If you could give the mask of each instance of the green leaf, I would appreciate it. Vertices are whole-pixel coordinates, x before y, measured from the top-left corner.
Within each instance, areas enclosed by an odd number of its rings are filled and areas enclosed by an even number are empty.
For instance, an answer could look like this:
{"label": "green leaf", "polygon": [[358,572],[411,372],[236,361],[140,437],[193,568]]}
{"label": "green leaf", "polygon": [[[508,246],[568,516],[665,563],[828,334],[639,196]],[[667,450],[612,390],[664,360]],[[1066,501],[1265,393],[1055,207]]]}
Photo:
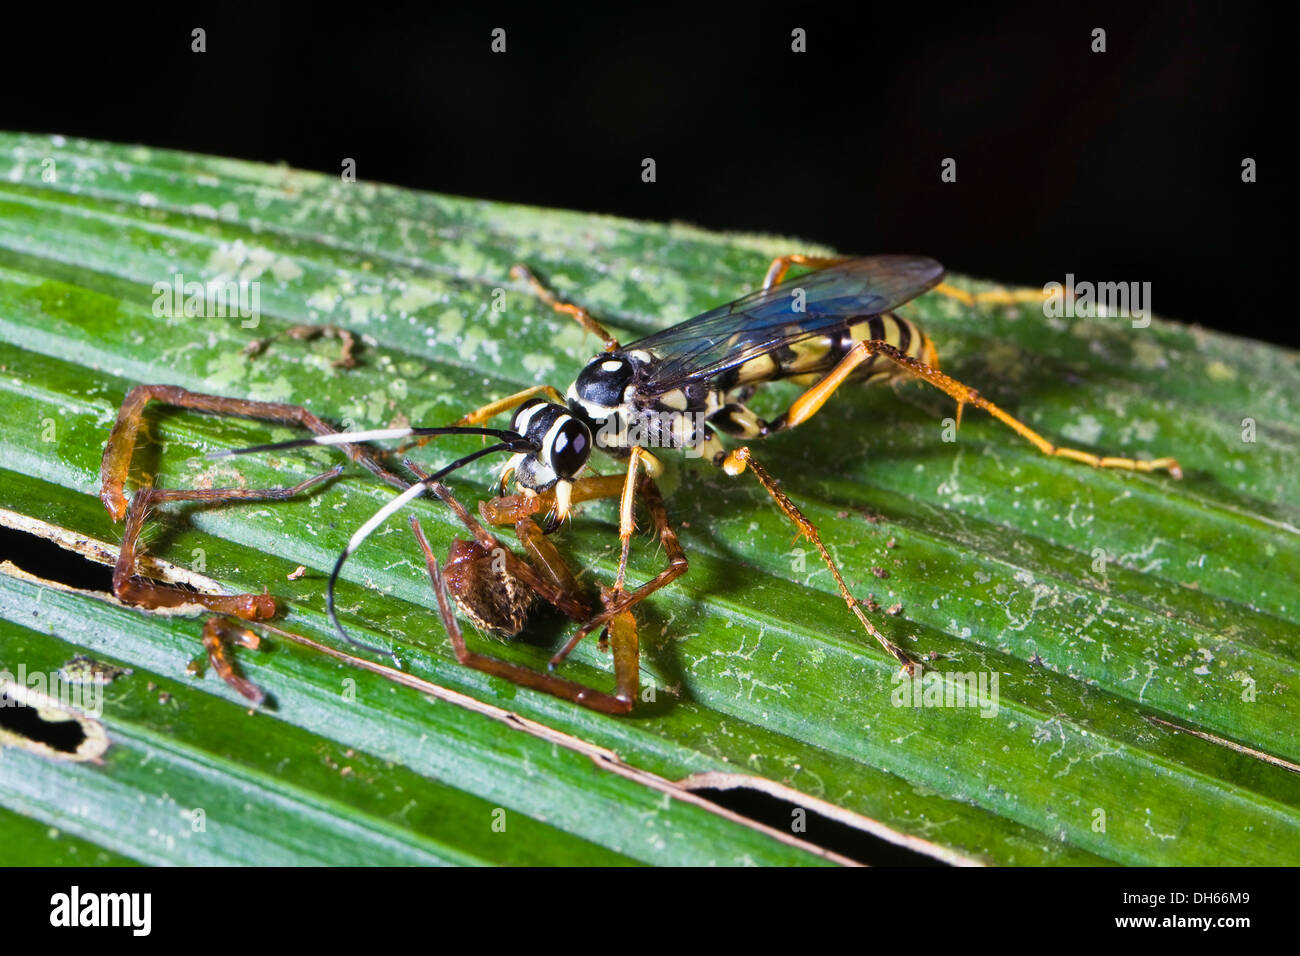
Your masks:
{"label": "green leaf", "polygon": [[[357,637],[397,648],[414,689],[274,635],[238,660],[275,703],[256,715],[214,675],[189,677],[202,619],[144,612],[109,601],[104,582],[65,587],[36,565],[32,532],[108,561],[121,534],[97,500],[99,456],[121,399],[138,382],[304,404],[326,419],[359,427],[447,423],[475,405],[543,381],[563,389],[599,345],[507,277],[523,261],[627,337],[668,325],[754,288],[773,255],[821,251],[796,242],[445,197],[210,157],[0,133],[0,523],[12,528],[0,576],[0,669],[47,675],[79,653],[131,669],[106,687],[102,721],[112,742],[100,763],[58,760],[15,746],[0,747],[0,843],[16,863],[821,863],[830,860],[798,832],[767,830],[691,795],[688,786],[751,784],[942,860],[1004,864],[1280,864],[1300,861],[1296,640],[1300,608],[1300,371],[1295,353],[1166,321],[1044,318],[1039,308],[969,307],[932,293],[903,309],[935,338],[946,369],[1053,439],[1106,453],[1177,456],[1186,478],[1101,471],[1044,456],[980,412],[969,409],[955,443],[942,440],[952,402],[918,381],[891,388],[845,388],[807,425],[754,446],[756,454],[821,530],[856,595],[902,611],[872,618],[935,674],[997,674],[997,709],[895,706],[896,667],[850,617],[815,553],[792,550],[792,529],[755,482],[683,460],[667,505],[692,562],[688,574],[638,607],[644,681],[657,695],[628,718],[609,718],[456,665],[406,523],[393,519],[349,563],[339,601]],[[151,524],[149,551],[235,591],[268,588],[289,607],[281,628],[337,647],[324,615],[324,579],[347,538],[392,493],[356,468],[295,502],[162,511]],[[167,487],[293,484],[336,460],[324,450],[212,463],[204,451],[290,437],[289,429],[157,408],[135,466]],[[259,281],[261,320],[154,315],[155,284],[238,276]],[[593,581],[610,581],[617,561],[616,514],[609,502],[585,509],[556,539]],[[542,614],[526,638],[506,646],[469,632],[474,646],[541,668],[565,628]],[[362,338],[355,369],[334,367],[339,341],[285,336],[297,323],[335,324]],[[589,644],[576,652],[566,674],[602,689],[612,684],[608,657]],[[439,505],[414,506],[440,554],[460,529]],[[636,538],[630,579],[647,580],[665,561],[653,539]],[[487,494],[492,465],[471,466],[456,484],[466,502]],[[445,439],[422,450],[435,463],[477,447],[473,439]],[[798,390],[783,383],[758,396],[760,412],[776,413]]]}

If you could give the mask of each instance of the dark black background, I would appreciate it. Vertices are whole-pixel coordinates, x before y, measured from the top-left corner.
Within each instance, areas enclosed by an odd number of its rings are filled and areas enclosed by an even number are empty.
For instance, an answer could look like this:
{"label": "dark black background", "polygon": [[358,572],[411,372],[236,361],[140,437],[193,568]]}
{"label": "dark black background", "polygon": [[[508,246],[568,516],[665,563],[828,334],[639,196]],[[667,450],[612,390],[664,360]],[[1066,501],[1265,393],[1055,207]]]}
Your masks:
{"label": "dark black background", "polygon": [[[913,252],[934,255],[955,271],[1035,286],[1073,274],[1096,281],[1150,281],[1159,314],[1280,342],[1293,342],[1287,230],[1294,218],[1280,143],[1293,119],[1289,96],[1295,57],[1289,30],[1269,5],[1223,3],[1115,6],[860,4],[843,9],[757,2],[729,9],[691,5],[610,12],[573,6],[316,4],[227,4],[38,11],[41,29],[6,28],[0,43],[0,127],[151,144],[330,171],[354,156],[361,178],[450,193],[801,237],[852,252]],[[507,29],[507,54],[490,53],[490,30]],[[958,160],[958,183],[939,181],[944,156]],[[1257,159],[1259,183],[1241,183],[1241,160]],[[190,53],[190,29],[207,30],[207,53]],[[807,30],[808,53],[790,52],[790,30]],[[1107,53],[1090,52],[1092,28],[1107,29]],[[644,156],[657,160],[657,183],[639,179]]]}
{"label": "dark black background", "polygon": [[[446,949],[463,927],[485,927],[494,947],[536,951],[544,928],[558,942],[570,942],[596,922],[575,920],[578,904],[556,903],[551,928],[530,914],[509,917],[502,900],[523,900],[539,911],[539,874],[524,869],[424,870],[414,874],[399,868],[245,868],[237,872],[236,893],[227,868],[190,868],[85,871],[49,868],[25,870],[9,889],[7,938],[23,950],[26,942],[79,947],[166,947],[171,954],[205,936],[251,941],[265,951],[321,952],[336,947],[355,952],[375,945],[377,935],[420,933],[419,917],[429,914],[449,924],[431,926],[420,939]],[[1294,899],[1285,889],[1286,871],[1236,868],[1052,868],[981,868],[976,879],[960,868],[929,869],[922,879],[883,868],[853,872],[853,884],[835,870],[733,869],[709,887],[707,899],[718,921],[726,920],[727,943],[739,950],[807,943],[810,928],[830,939],[840,932],[871,945],[889,933],[888,916],[950,941],[955,930],[1059,939],[1064,926],[1079,944],[1127,942],[1127,948],[1154,946],[1150,940],[1168,938],[1183,944],[1193,936],[1218,940],[1226,948],[1252,947],[1286,929]],[[51,928],[52,895],[69,892],[74,883],[81,893],[151,892],[152,935],[136,938],[125,928]],[[1249,917],[1251,927],[1188,930],[1116,928],[1116,917]],[[1169,894],[1249,893],[1249,903],[1151,906],[1124,902],[1124,894]],[[620,875],[620,887],[639,902],[664,891],[662,880],[646,868]],[[837,905],[836,892],[855,892],[877,904],[864,920],[868,905]],[[663,925],[672,933],[684,925],[677,908],[666,907]],[[271,899],[279,911],[274,919],[262,916]],[[605,874],[593,870],[583,879],[596,885]],[[815,904],[791,907],[791,900],[815,899]],[[222,907],[202,907],[210,899],[224,900]],[[815,905],[815,925],[805,922]],[[783,913],[778,920],[763,917],[769,912]]]}

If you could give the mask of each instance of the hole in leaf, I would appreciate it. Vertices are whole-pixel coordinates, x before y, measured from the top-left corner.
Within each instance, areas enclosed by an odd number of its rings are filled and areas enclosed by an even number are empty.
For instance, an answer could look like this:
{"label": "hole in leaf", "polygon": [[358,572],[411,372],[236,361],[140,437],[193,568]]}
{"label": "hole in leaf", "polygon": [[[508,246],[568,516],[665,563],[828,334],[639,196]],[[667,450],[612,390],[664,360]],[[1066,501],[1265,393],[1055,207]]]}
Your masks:
{"label": "hole in leaf", "polygon": [[108,739],[102,724],[95,720],[75,713],[48,695],[29,687],[24,687],[11,681],[0,682],[0,745],[17,747],[42,756],[75,761],[96,760],[107,749]]}
{"label": "hole in leaf", "polygon": [[[939,857],[898,843],[827,815],[812,806],[785,798],[765,789],[742,783],[721,787],[692,785],[688,785],[693,793],[755,822],[789,834],[800,840],[864,865],[877,866],[937,867],[947,865],[947,861]],[[728,777],[728,782],[745,778]]]}
{"label": "hole in leaf", "polygon": [[45,537],[0,525],[0,563],[7,561],[34,577],[63,584],[71,588],[112,593],[112,567],[91,560]]}
{"label": "hole in leaf", "polygon": [[0,690],[0,728],[65,754],[74,754],[86,739],[86,733],[77,720],[68,719],[48,721],[43,718],[38,710],[11,697],[7,692]]}

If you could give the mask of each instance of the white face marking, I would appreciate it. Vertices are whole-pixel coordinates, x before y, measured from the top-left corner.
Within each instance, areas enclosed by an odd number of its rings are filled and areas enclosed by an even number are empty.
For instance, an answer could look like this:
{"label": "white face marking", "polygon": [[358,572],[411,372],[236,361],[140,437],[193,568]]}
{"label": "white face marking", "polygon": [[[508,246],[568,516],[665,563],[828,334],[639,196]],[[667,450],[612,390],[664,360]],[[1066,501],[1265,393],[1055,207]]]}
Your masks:
{"label": "white face marking", "polygon": [[515,430],[520,434],[526,434],[532,417],[543,406],[537,405],[522,411],[516,421]]}
{"label": "white face marking", "polygon": [[550,484],[556,480],[557,476],[553,469],[547,463],[539,461],[538,466],[534,469],[533,478],[538,482],[539,486],[544,486]]}

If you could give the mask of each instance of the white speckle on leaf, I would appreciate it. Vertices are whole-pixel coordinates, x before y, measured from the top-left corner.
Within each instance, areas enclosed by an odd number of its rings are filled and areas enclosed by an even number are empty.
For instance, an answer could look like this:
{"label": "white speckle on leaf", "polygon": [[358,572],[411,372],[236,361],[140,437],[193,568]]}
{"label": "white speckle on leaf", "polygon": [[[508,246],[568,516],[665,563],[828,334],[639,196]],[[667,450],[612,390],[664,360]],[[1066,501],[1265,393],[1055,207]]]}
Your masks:
{"label": "white speckle on leaf", "polygon": [[1214,360],[1206,364],[1206,374],[1208,378],[1214,381],[1231,381],[1236,379],[1236,372],[1229,366],[1219,360]]}
{"label": "white speckle on leaf", "polygon": [[303,270],[295,263],[286,256],[281,255],[271,264],[271,272],[275,279],[282,282],[295,280],[303,276]]}
{"label": "white speckle on leaf", "polygon": [[1094,416],[1084,413],[1077,422],[1066,425],[1061,428],[1061,434],[1069,440],[1087,445],[1094,445],[1098,443],[1103,431],[1102,423]]}
{"label": "white speckle on leaf", "polygon": [[1133,346],[1133,352],[1134,364],[1141,368],[1150,370],[1163,369],[1169,367],[1169,362],[1164,352],[1158,345],[1145,339],[1139,339]]}

